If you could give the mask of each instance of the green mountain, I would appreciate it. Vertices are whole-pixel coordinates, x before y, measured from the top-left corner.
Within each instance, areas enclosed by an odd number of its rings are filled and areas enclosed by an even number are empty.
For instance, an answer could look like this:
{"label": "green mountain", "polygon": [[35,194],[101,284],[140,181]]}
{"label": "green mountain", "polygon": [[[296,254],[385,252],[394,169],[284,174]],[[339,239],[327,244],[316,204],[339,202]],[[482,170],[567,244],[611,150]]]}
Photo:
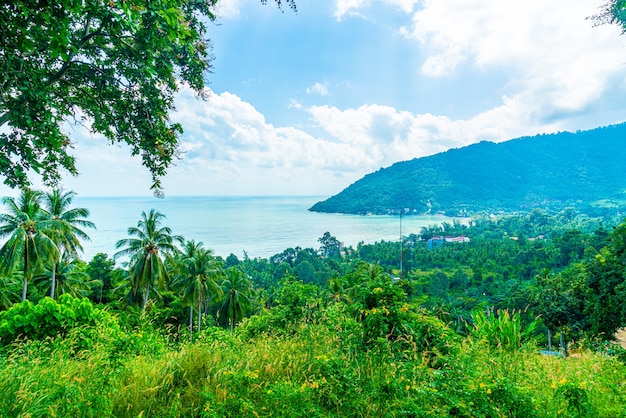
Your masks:
{"label": "green mountain", "polygon": [[481,211],[517,211],[535,208],[556,209],[572,206],[587,213],[603,206],[626,202],[626,123],[573,133],[547,134],[520,138],[500,143],[484,142],[430,156],[397,163],[365,176],[336,195],[315,204],[310,211],[361,214],[376,214],[397,213],[401,208],[413,214],[442,212],[451,215]]}

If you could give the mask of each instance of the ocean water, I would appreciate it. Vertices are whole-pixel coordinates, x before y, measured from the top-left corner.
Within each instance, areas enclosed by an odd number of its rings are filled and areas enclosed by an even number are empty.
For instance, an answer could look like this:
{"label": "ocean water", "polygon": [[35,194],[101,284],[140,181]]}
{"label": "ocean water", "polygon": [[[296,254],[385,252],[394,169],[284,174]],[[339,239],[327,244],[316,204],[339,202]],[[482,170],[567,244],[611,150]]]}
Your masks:
{"label": "ocean water", "polygon": [[[200,241],[217,255],[225,257],[232,253],[243,259],[244,250],[250,258],[260,257],[266,258],[279,253],[290,247],[319,248],[318,239],[327,231],[347,246],[355,246],[360,242],[371,243],[383,240],[398,241],[400,234],[400,216],[369,216],[317,213],[306,210],[324,197],[218,197],[211,196],[199,197],[186,197],[168,196],[162,199],[151,197],[76,197],[73,201],[75,207],[84,207],[90,210],[89,220],[95,223],[97,230],[87,230],[92,241],[83,243],[84,250],[83,259],[89,261],[97,253],[101,252],[112,256],[116,251],[115,244],[118,240],[128,237],[127,230],[141,219],[141,213],[154,209],[166,215],[162,225],[170,227],[173,234],[181,235],[187,240]],[[419,233],[422,227],[451,220],[445,216],[403,216],[402,221],[402,234],[406,236],[412,233]]]}

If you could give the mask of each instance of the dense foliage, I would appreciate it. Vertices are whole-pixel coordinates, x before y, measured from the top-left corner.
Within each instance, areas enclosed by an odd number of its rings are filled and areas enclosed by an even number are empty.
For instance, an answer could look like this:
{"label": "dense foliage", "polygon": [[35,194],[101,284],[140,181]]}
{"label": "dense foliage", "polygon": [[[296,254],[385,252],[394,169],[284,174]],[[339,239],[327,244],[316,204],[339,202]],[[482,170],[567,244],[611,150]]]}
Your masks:
{"label": "dense foliage", "polygon": [[[121,1],[88,1],[64,0],[32,2],[19,0],[4,3],[0,9],[0,64],[2,76],[0,84],[0,173],[10,187],[30,185],[28,177],[31,170],[41,175],[46,184],[56,184],[62,169],[77,174],[74,156],[70,153],[73,141],[63,126],[68,122],[86,125],[92,132],[101,134],[112,143],[123,143],[129,146],[132,155],[139,155],[153,177],[153,189],[160,190],[160,180],[178,153],[179,136],[182,132],[182,124],[170,122],[169,115],[174,106],[174,95],[184,83],[200,95],[205,95],[205,75],[210,68],[212,56],[207,34],[207,23],[215,19],[217,0]],[[285,0],[290,7],[295,8],[294,0]],[[279,7],[284,2],[275,0]]]}
{"label": "dense foliage", "polygon": [[[621,302],[626,296],[626,225],[616,217],[590,218],[569,207],[555,215],[536,209],[526,214],[476,217],[468,223],[454,222],[431,226],[398,242],[381,242],[345,248],[329,231],[319,239],[320,249],[292,247],[268,259],[214,255],[202,242],[186,241],[167,228],[165,215],[149,210],[119,243],[123,263],[117,263],[106,254],[98,254],[88,263],[79,259],[79,251],[64,251],[64,260],[43,257],[32,267],[19,257],[2,259],[0,321],[0,416],[197,416],[201,417],[292,416],[344,416],[589,417],[625,416],[626,351],[611,341],[626,324],[626,312]],[[46,223],[30,232],[57,237],[64,224]],[[465,236],[468,240],[428,246],[428,239],[439,236]],[[19,303],[25,268],[29,270],[27,299]],[[58,291],[51,294],[49,273],[55,265]],[[32,205],[45,194],[26,192]],[[50,244],[64,249],[62,240],[51,240]],[[70,281],[64,265],[73,265]],[[4,200],[10,210],[15,202]]]}
{"label": "dense foliage", "polygon": [[536,207],[559,209],[572,205],[589,214],[599,215],[607,211],[606,206],[624,202],[624,187],[626,150],[623,146],[626,123],[582,132],[553,134],[522,138],[497,144],[485,142],[431,156],[398,163],[367,175],[338,194],[313,206],[310,210],[323,212],[384,214],[395,213],[402,209],[412,213],[443,212],[452,215],[482,211],[526,211]]}
{"label": "dense foliage", "polygon": [[0,312],[0,341],[1,345],[7,345],[19,338],[27,338],[35,340],[39,340],[50,337],[64,336],[71,330],[77,327],[87,326],[104,325],[114,332],[118,331],[117,323],[108,312],[96,307],[87,299],[74,297],[64,294],[56,301],[48,297],[41,300],[35,305],[28,300],[14,305],[6,311]]}

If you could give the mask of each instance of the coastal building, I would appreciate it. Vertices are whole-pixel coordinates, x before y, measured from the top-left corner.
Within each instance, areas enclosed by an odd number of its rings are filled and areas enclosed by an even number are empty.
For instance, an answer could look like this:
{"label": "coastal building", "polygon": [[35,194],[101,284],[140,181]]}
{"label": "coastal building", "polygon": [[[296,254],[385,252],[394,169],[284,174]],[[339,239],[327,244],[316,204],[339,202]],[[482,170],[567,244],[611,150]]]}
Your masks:
{"label": "coastal building", "polygon": [[431,238],[427,242],[427,246],[429,250],[440,247],[446,243],[465,243],[470,241],[470,238],[465,236],[455,236],[457,237],[449,236],[436,236]]}

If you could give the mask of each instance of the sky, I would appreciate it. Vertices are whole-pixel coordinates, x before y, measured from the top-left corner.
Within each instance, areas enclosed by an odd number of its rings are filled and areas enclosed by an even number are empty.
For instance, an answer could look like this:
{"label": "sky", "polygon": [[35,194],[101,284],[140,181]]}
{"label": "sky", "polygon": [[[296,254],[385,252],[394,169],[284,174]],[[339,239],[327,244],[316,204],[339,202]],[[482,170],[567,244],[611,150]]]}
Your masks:
{"label": "sky", "polygon": [[[211,93],[208,101],[199,100],[184,85],[177,96],[172,119],[183,123],[182,157],[163,180],[165,195],[334,195],[365,175],[398,162],[431,155],[485,140],[496,142],[544,133],[584,130],[626,121],[626,37],[617,26],[597,25],[587,18],[598,13],[604,1],[574,0],[296,0],[297,12],[252,0],[220,0],[217,21],[209,24],[208,34],[213,44],[213,70],[207,77]],[[105,140],[78,128],[67,128],[74,143],[80,177],[66,176],[62,185],[82,196],[150,196],[150,176],[137,159],[132,159],[127,148],[107,145]]]}

